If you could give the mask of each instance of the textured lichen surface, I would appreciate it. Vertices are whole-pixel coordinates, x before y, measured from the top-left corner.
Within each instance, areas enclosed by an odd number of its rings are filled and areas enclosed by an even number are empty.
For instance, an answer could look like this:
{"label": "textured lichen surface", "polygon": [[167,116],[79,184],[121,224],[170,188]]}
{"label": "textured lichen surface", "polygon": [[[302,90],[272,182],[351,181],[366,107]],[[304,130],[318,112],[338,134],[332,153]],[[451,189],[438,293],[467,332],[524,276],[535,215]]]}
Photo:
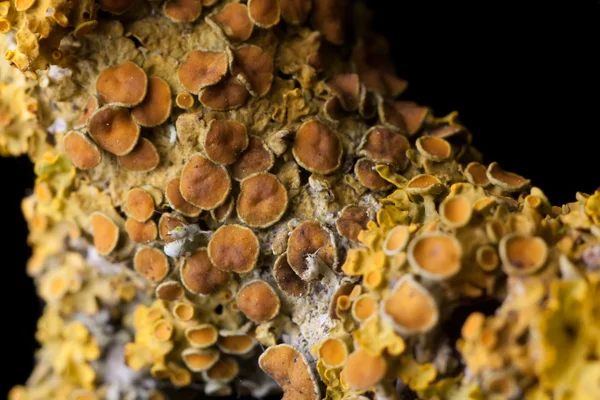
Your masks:
{"label": "textured lichen surface", "polygon": [[[346,0],[214,0],[120,1],[14,0],[0,2],[0,28],[5,60],[0,61],[0,154],[28,154],[35,165],[34,193],[22,201],[33,254],[26,267],[46,305],[35,335],[41,345],[30,380],[10,391],[9,399],[171,399],[238,394],[259,398],[282,392],[284,399],[600,399],[600,194],[577,193],[576,201],[557,208],[527,179],[496,164],[484,165],[457,113],[441,116],[403,96],[407,83],[396,76],[385,40],[368,31],[368,12],[362,3]],[[451,328],[456,309],[477,309],[490,302],[500,305],[490,316],[476,311],[466,318],[457,341]]]}

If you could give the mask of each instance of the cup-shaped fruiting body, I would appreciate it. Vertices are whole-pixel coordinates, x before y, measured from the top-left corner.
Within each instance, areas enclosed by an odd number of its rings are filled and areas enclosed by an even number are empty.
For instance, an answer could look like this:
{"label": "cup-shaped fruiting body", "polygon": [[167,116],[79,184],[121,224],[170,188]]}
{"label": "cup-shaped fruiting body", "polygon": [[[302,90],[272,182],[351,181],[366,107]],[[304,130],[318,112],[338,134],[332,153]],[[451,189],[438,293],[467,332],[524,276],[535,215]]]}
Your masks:
{"label": "cup-shaped fruiting body", "polygon": [[447,141],[445,139],[433,136],[423,136],[418,138],[416,142],[416,146],[420,154],[425,158],[432,161],[439,162],[447,160],[451,157],[452,153],[452,149],[450,143]]}
{"label": "cup-shaped fruiting body", "polygon": [[117,246],[119,238],[119,228],[112,219],[100,212],[94,212],[89,216],[93,238],[94,247],[95,247],[98,254],[105,256],[110,254]]}
{"label": "cup-shaped fruiting body", "polygon": [[180,178],[173,178],[167,182],[165,190],[165,197],[169,205],[172,209],[185,216],[190,217],[195,217],[199,216],[202,210],[188,202],[181,196],[180,189]]}
{"label": "cup-shaped fruiting body", "polygon": [[289,24],[296,25],[303,24],[307,19],[312,7],[312,0],[281,0],[280,3],[281,12],[281,16],[285,22]]}
{"label": "cup-shaped fruiting body", "polygon": [[139,248],[133,259],[133,263],[135,271],[152,283],[156,284],[163,280],[167,275],[169,271],[169,263],[166,255],[161,250],[150,247]]}
{"label": "cup-shaped fruiting body", "polygon": [[211,120],[204,135],[203,140],[204,151],[207,157],[214,162],[223,165],[229,165],[235,162],[238,157],[249,145],[249,140],[245,124],[232,120]]}
{"label": "cup-shaped fruiting body", "polygon": [[129,216],[139,222],[144,222],[150,219],[153,215],[155,206],[153,197],[145,190],[141,188],[133,188],[127,193],[126,202],[126,209]]}
{"label": "cup-shaped fruiting body", "polygon": [[316,400],[320,399],[320,392],[319,387],[304,355],[290,345],[284,344],[269,347],[259,358],[259,365],[261,369],[275,380],[282,388],[284,392],[283,398],[287,400]]}
{"label": "cup-shaped fruiting body", "polygon": [[229,275],[215,267],[212,263],[209,257],[206,248],[201,248],[185,259],[180,268],[180,275],[181,281],[188,291],[195,294],[208,295],[217,291],[222,286],[229,281]]}
{"label": "cup-shaped fruiting body", "polygon": [[219,223],[224,223],[229,217],[232,213],[235,207],[235,199],[231,195],[225,202],[216,208],[210,211],[210,214],[213,219]]}
{"label": "cup-shaped fruiting body", "polygon": [[487,176],[490,182],[495,185],[506,191],[510,192],[517,191],[522,189],[530,183],[531,181],[517,174],[503,170],[498,164],[497,162],[492,162],[488,167],[487,172]]}
{"label": "cup-shaped fruiting body", "polygon": [[134,148],[128,154],[118,157],[118,161],[121,166],[127,170],[133,172],[149,172],[155,169],[158,165],[160,161],[160,157],[156,148],[152,142],[145,138],[140,138],[140,139]]}
{"label": "cup-shaped fruiting body", "polygon": [[439,232],[430,232],[420,235],[413,239],[409,245],[407,253],[410,265],[421,275],[432,280],[445,280],[455,275],[460,270],[461,266],[462,249],[461,245],[455,237]]}
{"label": "cup-shaped fruiting body", "polygon": [[498,255],[494,246],[488,245],[484,245],[477,248],[476,253],[476,260],[477,264],[481,267],[481,269],[487,272],[491,272],[497,268],[499,264],[499,259]]}
{"label": "cup-shaped fruiting body", "polygon": [[440,205],[440,216],[445,224],[452,228],[457,228],[465,226],[470,221],[472,214],[472,208],[471,203],[467,197],[462,195],[456,195],[451,197],[447,197]]}
{"label": "cup-shaped fruiting body", "polygon": [[157,226],[155,222],[151,220],[144,222],[139,222],[132,218],[128,218],[125,224],[125,230],[132,241],[138,243],[147,244],[157,239],[158,234],[158,230]]}
{"label": "cup-shaped fruiting body", "polygon": [[99,108],[99,104],[98,99],[95,95],[91,95],[82,110],[79,118],[74,124],[74,129],[79,129],[85,127],[90,116]]}
{"label": "cup-shaped fruiting body", "polygon": [[269,170],[274,166],[275,158],[273,154],[261,138],[250,136],[248,145],[245,151],[241,153],[235,162],[231,166],[231,174],[234,179],[240,181],[256,173],[265,172]]}
{"label": "cup-shaped fruiting body", "polygon": [[117,15],[123,14],[125,12],[134,4],[131,0],[98,0],[98,3],[101,10]]}
{"label": "cup-shaped fruiting body", "polygon": [[386,236],[385,240],[382,246],[382,249],[387,256],[393,256],[397,254],[405,249],[410,237],[410,231],[408,227],[409,226],[399,225],[390,230]]}
{"label": "cup-shaped fruiting body", "polygon": [[377,312],[378,304],[377,299],[373,295],[367,294],[363,294],[354,299],[352,304],[351,313],[354,319],[358,322],[364,321]]}
{"label": "cup-shaped fruiting body", "polygon": [[317,120],[310,120],[303,123],[296,133],[292,150],[294,157],[300,166],[309,171],[320,174],[328,174],[333,172],[339,168],[343,154],[343,150],[341,142],[337,135],[331,131],[329,127]]}
{"label": "cup-shaped fruiting body", "polygon": [[345,364],[348,358],[348,349],[346,343],[337,338],[328,338],[319,344],[318,351],[318,357],[325,367],[330,368],[340,368]]}
{"label": "cup-shaped fruiting body", "polygon": [[320,275],[322,264],[327,267],[332,268],[337,264],[337,251],[331,233],[325,228],[315,221],[305,221],[299,225],[293,230],[288,239],[287,258],[290,267],[295,271],[298,276],[304,280],[311,281],[317,279]]}
{"label": "cup-shaped fruiting body", "polygon": [[288,196],[287,191],[283,185],[275,175],[265,172],[252,175],[244,179],[240,184],[240,192],[237,199],[236,206],[236,210],[239,218],[246,224],[252,227],[261,228],[266,228],[278,222],[286,211],[288,206]]}
{"label": "cup-shaped fruiting body", "polygon": [[243,105],[246,101],[250,93],[247,89],[247,86],[237,78],[233,76],[227,76],[218,83],[200,90],[198,94],[200,103],[204,106],[211,110],[220,111],[226,111],[236,109]]}
{"label": "cup-shaped fruiting body", "polygon": [[159,219],[158,228],[160,237],[165,243],[169,243],[176,240],[168,233],[179,227],[187,225],[187,221],[178,215],[169,213],[163,213]]}
{"label": "cup-shaped fruiting body", "polygon": [[371,220],[368,214],[368,209],[365,207],[349,205],[344,208],[337,219],[335,224],[338,233],[342,236],[356,243],[358,242],[358,235],[361,230],[366,230],[368,222]]}
{"label": "cup-shaped fruiting body", "polygon": [[345,386],[353,390],[368,390],[379,384],[386,374],[388,367],[387,363],[381,355],[372,354],[365,350],[359,347],[349,356],[341,373],[341,378]]}
{"label": "cup-shaped fruiting body", "polygon": [[254,280],[243,285],[239,290],[236,297],[236,303],[239,310],[249,319],[254,322],[259,324],[270,320],[276,317],[280,309],[280,301],[278,296],[274,289],[266,282],[261,280]]}
{"label": "cup-shaped fruiting body", "polygon": [[394,132],[387,128],[382,126],[375,126],[367,131],[360,147],[359,154],[367,157],[376,162],[387,163],[397,167],[404,167],[407,161],[406,151],[410,149],[410,143],[405,136]]}
{"label": "cup-shaped fruiting body", "polygon": [[428,332],[438,323],[439,315],[439,310],[436,302],[427,289],[420,284],[410,275],[406,275],[395,284],[391,293],[381,304],[381,313],[393,326],[396,332],[403,335],[408,335]]}
{"label": "cup-shaped fruiting body", "polygon": [[222,39],[236,43],[248,40],[252,34],[254,25],[250,19],[249,16],[248,10],[245,4],[233,3],[229,3],[219,11],[206,17],[206,21]]}
{"label": "cup-shaped fruiting body", "polygon": [[155,294],[158,299],[165,301],[176,301],[181,299],[184,295],[184,290],[180,283],[176,281],[164,281],[157,286],[155,290]]}
{"label": "cup-shaped fruiting body", "polygon": [[339,101],[343,109],[350,112],[358,109],[359,98],[360,94],[360,83],[358,75],[353,73],[347,74],[336,74],[326,82],[326,87]]}
{"label": "cup-shaped fruiting body", "polygon": [[186,387],[191,383],[192,379],[192,375],[189,370],[185,368],[173,363],[169,363],[168,368],[165,372],[165,376],[153,375],[151,369],[151,374],[157,379],[164,379],[168,377],[171,383],[176,387]]}
{"label": "cup-shaped fruiting body", "polygon": [[485,227],[486,235],[491,242],[495,244],[499,242],[504,236],[506,230],[502,221],[496,218],[491,218],[486,221]]}
{"label": "cup-shaped fruiting body", "polygon": [[444,186],[441,182],[436,176],[428,174],[421,174],[412,178],[406,185],[406,191],[411,194],[424,196],[425,195],[435,195],[439,193],[443,190]]}
{"label": "cup-shaped fruiting body", "polygon": [[472,210],[479,213],[484,213],[492,209],[492,207],[496,204],[497,204],[496,200],[492,197],[484,197],[477,200],[473,203]]}
{"label": "cup-shaped fruiting body", "polygon": [[218,338],[218,332],[215,326],[208,324],[203,324],[195,326],[189,327],[185,330],[185,336],[191,347],[202,349],[212,346],[217,342]]}
{"label": "cup-shaped fruiting body", "polygon": [[128,109],[112,105],[107,105],[97,110],[89,119],[87,125],[89,134],[100,147],[107,151],[118,156],[122,156],[131,152],[138,142],[140,135],[140,127],[133,119]]}
{"label": "cup-shaped fruiting body", "polygon": [[306,295],[310,289],[310,284],[299,277],[289,265],[286,252],[278,257],[273,267],[273,275],[278,287],[285,293],[290,296],[299,297]]}
{"label": "cup-shaped fruiting body", "polygon": [[102,154],[98,147],[83,134],[76,131],[71,131],[64,137],[63,142],[64,149],[74,166],[82,170],[87,170],[95,168],[102,160]]}
{"label": "cup-shaped fruiting body", "polygon": [[141,103],[146,96],[148,84],[148,78],[143,69],[131,61],[125,63],[104,69],[97,78],[96,85],[96,90],[102,101],[106,104],[112,103],[124,107],[132,107]]}
{"label": "cup-shaped fruiting body", "polygon": [[229,194],[231,189],[231,181],[226,169],[199,154],[194,154],[185,165],[182,171],[180,179],[180,192],[182,196],[186,201],[199,208],[205,210],[210,210],[216,208],[224,202]]}
{"label": "cup-shaped fruiting body", "polygon": [[172,313],[177,320],[185,322],[190,321],[194,318],[195,314],[195,309],[191,304],[184,302],[178,302],[173,306]]}
{"label": "cup-shaped fruiting body", "polygon": [[358,160],[355,165],[354,170],[356,176],[361,185],[371,190],[377,191],[378,190],[385,190],[391,187],[391,184],[380,176],[376,169],[378,165],[370,159],[365,157]]}
{"label": "cup-shaped fruiting body", "polygon": [[234,224],[221,226],[212,236],[208,245],[208,254],[214,266],[225,272],[247,273],[253,270],[256,266],[260,250],[260,244],[258,238],[251,229],[243,226]]}
{"label": "cup-shaped fruiting body", "polygon": [[144,100],[133,108],[131,112],[134,121],[143,127],[153,127],[163,124],[169,117],[171,112],[172,100],[171,90],[169,84],[162,79],[157,77],[150,77],[148,81],[148,89]]}
{"label": "cup-shaped fruiting body", "polygon": [[464,168],[463,173],[464,175],[470,183],[478,186],[485,187],[489,186],[491,183],[487,175],[487,168],[482,164],[478,162],[471,162]]}
{"label": "cup-shaped fruiting body", "polygon": [[340,285],[336,290],[333,295],[330,302],[329,311],[329,315],[331,319],[339,319],[337,312],[337,303],[339,298],[343,296],[347,297],[351,293],[354,287],[353,283],[345,282]]}
{"label": "cup-shaped fruiting body", "polygon": [[189,53],[186,59],[181,65],[178,71],[178,77],[181,84],[190,92],[194,94],[198,94],[200,90],[206,87],[214,85],[221,81],[227,73],[228,69],[227,53],[223,52],[195,50]]}
{"label": "cup-shaped fruiting body", "polygon": [[541,237],[525,235],[516,233],[511,233],[506,235],[500,240],[499,247],[499,252],[502,262],[502,266],[506,273],[512,275],[529,275],[534,273],[540,269],[546,262],[548,255],[548,247],[545,241]]}
{"label": "cup-shaped fruiting body", "polygon": [[169,341],[172,337],[174,332],[174,328],[172,323],[164,319],[162,319],[155,322],[153,326],[153,334],[156,339],[162,342]]}
{"label": "cup-shaped fruiting body", "polygon": [[195,102],[194,98],[190,93],[186,92],[182,92],[178,94],[177,95],[175,101],[177,107],[187,110],[193,107]]}
{"label": "cup-shaped fruiting body", "polygon": [[193,22],[200,17],[203,8],[203,4],[202,0],[167,0],[163,6],[163,13],[174,22],[179,23],[189,23]]}
{"label": "cup-shaped fruiting body", "polygon": [[411,101],[391,101],[380,99],[378,107],[379,116],[384,125],[392,129],[411,136],[420,131],[429,113],[429,108],[421,106]]}
{"label": "cup-shaped fruiting body", "polygon": [[226,354],[237,355],[244,355],[249,353],[254,347],[256,343],[255,339],[251,336],[244,334],[235,334],[231,335],[227,335],[219,337],[217,345],[221,352]]}
{"label": "cup-shaped fruiting body", "polygon": [[248,0],[248,9],[249,15],[254,24],[262,28],[269,28],[279,24],[281,11],[280,9],[279,0]]}
{"label": "cup-shaped fruiting body", "polygon": [[231,381],[236,378],[240,370],[239,365],[235,358],[228,356],[221,356],[218,362],[212,367],[208,371],[203,372],[203,376],[206,381],[212,382],[227,383]]}
{"label": "cup-shaped fruiting body", "polygon": [[244,45],[233,50],[229,49],[231,55],[229,58],[231,75],[243,84],[252,96],[261,97],[267,94],[271,87],[274,75],[274,64],[273,57],[258,46],[252,45]]}
{"label": "cup-shaped fruiting body", "polygon": [[327,0],[323,1],[313,2],[312,21],[317,30],[322,33],[323,37],[330,43],[336,45],[342,45],[344,42],[346,34],[346,27],[348,11],[347,7],[348,3],[344,1],[340,2],[338,1]]}
{"label": "cup-shaped fruiting body", "polygon": [[202,349],[188,348],[182,352],[181,356],[186,366],[193,372],[200,372],[208,370],[215,365],[218,361],[220,357],[220,352],[215,349]]}

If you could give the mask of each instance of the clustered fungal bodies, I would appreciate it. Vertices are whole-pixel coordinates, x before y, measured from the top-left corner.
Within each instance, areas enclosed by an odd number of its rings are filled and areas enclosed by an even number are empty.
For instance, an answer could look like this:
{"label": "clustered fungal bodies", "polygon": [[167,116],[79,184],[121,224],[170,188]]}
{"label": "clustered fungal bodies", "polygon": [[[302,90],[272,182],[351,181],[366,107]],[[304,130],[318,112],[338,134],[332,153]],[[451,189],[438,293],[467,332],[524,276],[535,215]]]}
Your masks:
{"label": "clustered fungal bodies", "polygon": [[[600,192],[576,195],[576,201],[557,208],[526,178],[483,161],[454,112],[442,117],[402,96],[407,84],[395,74],[386,40],[369,32],[364,4],[349,0],[156,0],[40,1],[13,0],[0,2],[0,29],[5,58],[0,63],[0,154],[28,154],[36,166],[34,192],[22,201],[33,254],[26,267],[46,305],[35,335],[41,345],[30,380],[10,391],[10,400],[143,398],[152,400],[239,394],[260,398],[280,392],[286,400],[445,399],[600,399]],[[471,310],[464,322],[459,310]]]}

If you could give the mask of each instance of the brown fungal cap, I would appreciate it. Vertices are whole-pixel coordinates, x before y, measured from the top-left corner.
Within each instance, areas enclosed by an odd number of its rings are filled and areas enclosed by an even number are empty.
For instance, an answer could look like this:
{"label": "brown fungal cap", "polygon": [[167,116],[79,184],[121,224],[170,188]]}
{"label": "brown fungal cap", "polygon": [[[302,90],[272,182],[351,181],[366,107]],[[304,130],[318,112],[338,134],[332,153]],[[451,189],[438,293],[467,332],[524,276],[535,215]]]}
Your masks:
{"label": "brown fungal cap", "polygon": [[115,103],[124,107],[131,107],[140,104],[146,95],[148,83],[148,79],[146,74],[143,69],[131,61],[128,61],[122,64],[104,69],[100,74],[96,82],[96,89],[98,94],[104,103]]}
{"label": "brown fungal cap", "polygon": [[397,282],[393,289],[392,293],[382,303],[382,313],[392,324],[397,332],[404,335],[408,335],[418,333],[424,333],[430,330],[437,324],[439,316],[439,312],[437,304],[428,291],[421,285],[413,279],[410,275],[406,275]]}
{"label": "brown fungal cap", "polygon": [[237,199],[236,209],[238,216],[243,222],[252,227],[263,228],[270,226],[279,221],[287,209],[288,205],[288,195],[286,189],[276,176],[266,172],[255,174],[243,180],[240,184],[240,193]]}
{"label": "brown fungal cap", "polygon": [[140,135],[140,127],[133,119],[128,109],[112,105],[108,105],[99,109],[92,115],[88,121],[88,131],[90,135],[100,147],[118,156],[122,156],[131,152],[138,142]]}
{"label": "brown fungal cap", "polygon": [[310,285],[299,277],[289,265],[286,254],[285,253],[279,256],[274,265],[273,270],[273,275],[278,287],[285,293],[290,296],[299,297],[306,295],[310,289]]}
{"label": "brown fungal cap", "polygon": [[203,5],[202,0],[167,0],[163,6],[163,13],[171,20],[178,23],[189,23],[194,21],[200,17]]}
{"label": "brown fungal cap", "polygon": [[318,400],[320,397],[320,390],[304,355],[289,345],[285,344],[278,345],[269,347],[259,358],[259,365],[261,369],[275,380],[282,388],[284,392],[283,400]]}
{"label": "brown fungal cap", "polygon": [[190,327],[185,330],[185,336],[188,341],[192,347],[201,349],[209,347],[213,345],[217,342],[218,336],[218,332],[214,325],[208,324],[199,325]]}
{"label": "brown fungal cap", "polygon": [[236,180],[241,180],[255,173],[264,172],[268,171],[274,165],[275,159],[274,155],[263,141],[262,139],[254,136],[250,136],[248,146],[244,152],[243,151],[231,167],[231,171],[232,177]]}
{"label": "brown fungal cap", "polygon": [[312,6],[312,0],[280,0],[281,16],[288,24],[296,25],[303,24],[306,20],[311,10]]}
{"label": "brown fungal cap", "polygon": [[225,202],[216,208],[210,211],[212,218],[216,221],[222,223],[227,220],[233,211],[235,204],[235,200],[231,195]]}
{"label": "brown fungal cap", "polygon": [[219,269],[226,272],[246,273],[252,271],[256,266],[260,249],[260,243],[254,232],[248,228],[238,225],[226,225],[221,227],[213,234],[208,245],[208,254],[213,264]]}
{"label": "brown fungal cap", "polygon": [[141,188],[133,188],[127,193],[126,202],[126,206],[129,216],[139,222],[144,222],[151,218],[154,212],[155,206],[153,196],[145,190]]}
{"label": "brown fungal cap", "polygon": [[227,357],[221,357],[219,361],[212,367],[203,374],[206,380],[215,382],[226,383],[236,378],[239,372],[239,365],[235,358],[225,356]]}
{"label": "brown fungal cap", "polygon": [[296,133],[292,151],[295,159],[301,166],[311,172],[322,174],[328,174],[339,168],[343,153],[342,145],[340,139],[324,124],[316,120],[311,120],[302,124]]}
{"label": "brown fungal cap", "polygon": [[148,81],[148,90],[143,102],[133,108],[131,113],[134,120],[140,125],[144,127],[154,127],[160,125],[166,121],[170,117],[172,103],[171,94],[171,90],[168,84],[162,78],[152,77]]}
{"label": "brown fungal cap", "polygon": [[179,93],[176,97],[176,104],[178,107],[186,110],[192,108],[194,104],[194,98],[190,93],[186,92],[181,92],[183,93]]}
{"label": "brown fungal cap", "polygon": [[459,242],[452,236],[441,233],[432,232],[423,234],[412,241],[409,246],[408,251],[408,259],[412,267],[427,278],[437,280],[446,279],[454,275],[460,270],[461,266],[462,248]]}
{"label": "brown fungal cap", "polygon": [[101,10],[109,12],[116,15],[122,14],[126,11],[133,5],[133,1],[129,0],[97,0]]}
{"label": "brown fungal cap", "polygon": [[487,172],[487,176],[490,182],[504,190],[509,191],[516,191],[520,190],[529,184],[531,181],[517,174],[503,170],[498,164],[497,162],[492,162],[488,167]]}
{"label": "brown fungal cap", "polygon": [[155,248],[145,247],[137,251],[133,259],[134,270],[149,281],[155,284],[163,280],[167,275],[169,271],[169,263],[166,255],[161,251]]}
{"label": "brown fungal cap", "polygon": [[252,34],[254,25],[250,19],[246,5],[237,3],[229,3],[218,12],[211,15],[206,18],[207,22],[221,35],[225,38],[233,42],[242,42],[248,40]]}
{"label": "brown fungal cap", "polygon": [[358,154],[364,155],[376,162],[388,163],[400,167],[404,167],[407,161],[406,152],[410,148],[410,144],[408,140],[405,136],[393,132],[385,127],[379,126],[375,126],[367,131],[364,141]]}
{"label": "brown fungal cap", "polygon": [[208,295],[217,291],[223,285],[229,281],[229,275],[215,267],[208,256],[208,252],[206,248],[201,248],[190,256],[186,257],[180,269],[181,282],[189,291],[195,294]]}
{"label": "brown fungal cap", "polygon": [[343,109],[347,111],[354,111],[358,109],[360,90],[360,83],[358,75],[350,73],[352,74],[340,74],[334,75],[331,79],[327,81],[326,86],[331,93],[338,98]]}
{"label": "brown fungal cap", "polygon": [[374,190],[384,190],[392,186],[391,184],[380,176],[376,169],[377,165],[375,162],[367,158],[361,158],[356,162],[354,170],[356,176],[359,182],[364,186],[369,189]]}
{"label": "brown fungal cap", "polygon": [[192,156],[183,168],[180,179],[180,192],[182,196],[186,201],[199,208],[205,210],[210,210],[216,208],[225,201],[231,190],[231,181],[225,168],[200,155],[197,154]]}
{"label": "brown fungal cap", "polygon": [[464,170],[464,174],[468,181],[472,184],[479,186],[485,187],[489,185],[490,181],[487,175],[487,168],[479,162],[471,162],[466,166]]}
{"label": "brown fungal cap", "polygon": [[228,165],[235,162],[239,155],[248,147],[249,141],[246,126],[239,122],[232,120],[211,120],[204,135],[203,145],[205,153],[210,160],[221,165]]}
{"label": "brown fungal cap", "polygon": [[398,225],[390,230],[387,235],[383,244],[382,248],[385,254],[389,256],[393,256],[404,250],[404,249],[408,243],[410,236],[410,232],[407,226],[402,225]]}
{"label": "brown fungal cap", "polygon": [[178,77],[181,84],[189,91],[194,94],[198,94],[200,90],[206,87],[214,85],[221,81],[227,72],[228,68],[227,54],[223,52],[195,50],[189,53],[186,59],[181,65],[178,71]]}
{"label": "brown fungal cap", "polygon": [[89,118],[99,107],[99,105],[97,97],[92,95],[89,98],[86,104],[82,110],[80,117],[74,125],[74,128],[77,129],[85,127]]}
{"label": "brown fungal cap", "polygon": [[119,238],[119,227],[107,216],[100,212],[93,212],[90,216],[90,220],[92,231],[94,248],[95,247],[99,255],[105,256],[111,253],[117,246]]}
{"label": "brown fungal cap", "polygon": [[279,313],[280,307],[280,301],[274,289],[267,283],[261,280],[256,280],[248,283],[241,287],[236,297],[236,303],[240,311],[249,319],[254,322],[259,324],[271,320]]}
{"label": "brown fungal cap", "polygon": [[83,134],[76,131],[71,131],[64,137],[63,142],[65,152],[75,167],[84,170],[94,169],[102,160],[102,154],[98,147]]}
{"label": "brown fungal cap", "polygon": [[220,357],[220,352],[215,349],[206,349],[202,350],[198,349],[189,348],[184,350],[181,355],[184,362],[189,369],[193,372],[200,372],[208,370],[215,365],[218,361]]}
{"label": "brown fungal cap", "polygon": [[348,296],[353,290],[355,286],[351,283],[347,282],[341,284],[334,293],[330,303],[329,311],[329,315],[331,319],[339,319],[337,312],[337,303],[339,298],[343,296]]}
{"label": "brown fungal cap", "polygon": [[321,264],[325,264],[328,268],[333,268],[337,260],[337,253],[332,236],[329,231],[316,222],[312,221],[305,221],[295,228],[290,235],[288,241],[287,259],[290,266],[301,279],[309,281],[314,280],[319,276]]}
{"label": "brown fungal cap", "polygon": [[229,335],[220,337],[217,344],[219,348],[222,352],[226,354],[237,355],[243,355],[249,353],[254,347],[256,343],[254,339],[250,336],[245,334],[236,334],[234,335]]}
{"label": "brown fungal cap", "polygon": [[232,76],[228,76],[217,84],[202,89],[199,94],[199,101],[206,107],[212,110],[221,111],[225,111],[235,109],[243,105],[250,94],[245,85],[236,78]]}
{"label": "brown fungal cap", "polygon": [[181,195],[180,190],[180,178],[174,178],[169,180],[166,186],[165,191],[165,197],[171,208],[185,216],[190,217],[197,217],[203,211],[185,200]]}
{"label": "brown fungal cap", "polygon": [[254,96],[261,97],[267,94],[271,87],[274,75],[274,64],[273,57],[264,51],[261,47],[253,45],[245,45],[232,51],[231,63],[230,67],[232,76],[236,77],[238,81],[245,85],[249,93]]}
{"label": "brown fungal cap", "polygon": [[187,225],[187,222],[181,217],[175,214],[163,213],[159,220],[159,233],[160,237],[165,243],[169,243],[175,241],[169,233],[170,232],[178,227]]}
{"label": "brown fungal cap", "polygon": [[180,283],[176,281],[166,281],[161,283],[156,287],[155,292],[156,297],[161,300],[166,301],[176,301],[181,299],[184,295],[184,290]]}
{"label": "brown fungal cap", "polygon": [[359,347],[350,355],[341,373],[341,377],[347,386],[354,390],[369,390],[379,383],[384,377],[387,371],[387,364],[385,360],[382,356],[373,354]]}
{"label": "brown fungal cap", "polygon": [[323,35],[327,41],[335,45],[339,45],[343,44],[345,37],[345,32],[347,8],[349,5],[347,0],[322,0],[313,2],[313,21],[315,26]]}
{"label": "brown fungal cap", "polygon": [[367,224],[370,220],[368,213],[368,209],[364,207],[354,206],[346,206],[342,211],[335,224],[337,230],[340,235],[356,243],[358,242],[358,235],[361,230],[367,229]]}
{"label": "brown fungal cap", "polygon": [[407,192],[411,194],[418,195],[422,195],[437,194],[442,190],[444,186],[438,178],[433,175],[427,174],[421,174],[414,177],[407,183],[406,188]]}
{"label": "brown fungal cap", "polygon": [[516,233],[512,233],[505,236],[500,240],[499,247],[499,252],[503,268],[508,274],[517,275],[526,275],[533,274],[545,264],[548,256],[548,247],[545,241],[541,237],[524,235]]}
{"label": "brown fungal cap", "polygon": [[338,368],[342,367],[345,363],[348,357],[348,351],[347,347],[345,343],[339,339],[335,338],[326,338],[319,346],[318,351],[318,355],[319,359],[325,367],[330,368]]}
{"label": "brown fungal cap", "polygon": [[421,155],[427,159],[438,162],[447,160],[451,157],[452,151],[451,145],[445,139],[433,136],[423,136],[418,138],[416,142],[416,146],[419,151]]}
{"label": "brown fungal cap", "polygon": [[131,152],[123,156],[118,156],[118,161],[121,166],[127,170],[133,172],[148,172],[154,170],[158,165],[160,161],[159,154],[154,144],[145,138],[141,138]]}
{"label": "brown fungal cap", "polygon": [[269,28],[278,24],[280,19],[280,9],[279,0],[248,0],[248,9],[249,15],[254,24],[262,28]]}
{"label": "brown fungal cap", "polygon": [[136,219],[128,218],[125,224],[125,229],[129,237],[133,242],[146,244],[156,240],[158,234],[158,230],[157,226],[155,222],[151,220],[144,222],[138,222]]}
{"label": "brown fungal cap", "polygon": [[449,226],[454,228],[465,226],[471,218],[472,212],[472,207],[468,198],[462,195],[457,195],[452,197],[447,197],[440,205],[440,215],[445,223]]}
{"label": "brown fungal cap", "polygon": [[429,112],[429,108],[417,105],[416,103],[407,101],[399,101],[393,102],[385,101],[381,101],[378,108],[379,116],[382,122],[391,129],[397,130],[403,133],[411,136],[417,133],[421,128]]}

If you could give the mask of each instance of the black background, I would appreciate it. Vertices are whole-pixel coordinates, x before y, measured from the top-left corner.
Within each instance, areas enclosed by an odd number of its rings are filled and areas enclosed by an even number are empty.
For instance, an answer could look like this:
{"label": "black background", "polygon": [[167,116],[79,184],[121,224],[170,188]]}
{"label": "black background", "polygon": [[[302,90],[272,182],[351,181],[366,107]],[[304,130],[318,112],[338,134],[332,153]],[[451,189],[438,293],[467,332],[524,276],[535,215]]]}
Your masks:
{"label": "black background", "polygon": [[[374,28],[390,39],[398,75],[411,83],[403,97],[432,106],[437,116],[459,109],[461,120],[474,133],[474,144],[483,152],[486,162],[497,161],[506,169],[517,172],[531,179],[534,185],[541,187],[555,205],[573,201],[576,190],[590,193],[600,186],[600,129],[600,78],[600,7],[598,2],[570,1],[471,2],[393,1],[370,1],[376,13]],[[6,393],[12,385],[24,382],[33,366],[34,332],[41,305],[35,294],[32,282],[26,275],[24,266],[30,252],[26,244],[26,228],[20,210],[20,199],[29,192],[33,181],[32,167],[26,158],[0,159],[0,199],[3,212],[1,249],[2,259],[2,342],[5,369],[2,374],[0,393]]]}

